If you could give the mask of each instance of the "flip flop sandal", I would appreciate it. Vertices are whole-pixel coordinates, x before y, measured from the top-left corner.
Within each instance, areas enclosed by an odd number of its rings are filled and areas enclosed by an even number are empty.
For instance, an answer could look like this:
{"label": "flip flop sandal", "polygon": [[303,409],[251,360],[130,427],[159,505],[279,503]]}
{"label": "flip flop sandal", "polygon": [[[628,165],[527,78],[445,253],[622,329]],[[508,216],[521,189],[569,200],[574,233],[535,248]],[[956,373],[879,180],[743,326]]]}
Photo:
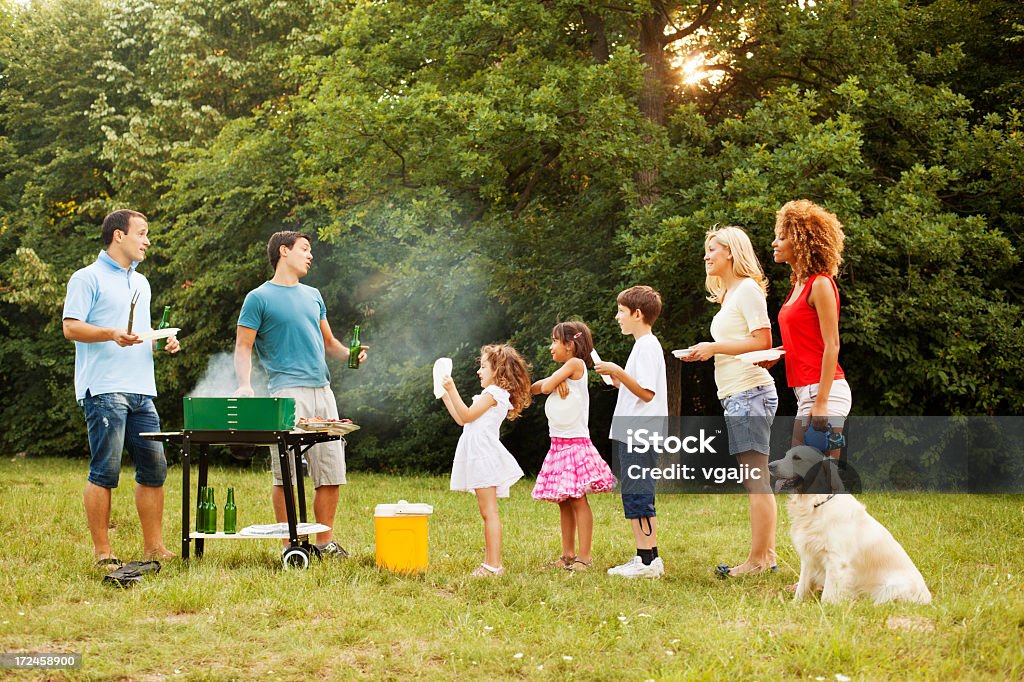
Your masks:
{"label": "flip flop sandal", "polygon": [[103,559],[97,560],[94,565],[99,568],[107,572],[110,572],[123,566],[123,562],[119,559],[115,557],[107,557]]}
{"label": "flip flop sandal", "polygon": [[143,577],[141,573],[134,569],[123,566],[103,577],[103,583],[125,588],[129,587],[142,581]]}
{"label": "flip flop sandal", "polygon": [[570,569],[576,559],[574,556],[563,555],[556,560],[546,563],[545,568]]}
{"label": "flip flop sandal", "polygon": [[[730,572],[733,567],[723,564],[719,564],[715,569],[717,577],[724,579],[741,576],[733,576]],[[774,565],[768,568],[758,571],[751,571],[741,575],[760,575],[764,573],[778,573],[778,565]]]}
{"label": "flip flop sandal", "polygon": [[149,561],[133,561],[124,565],[125,568],[129,568],[142,575],[150,573],[159,573],[161,569],[161,564],[157,561],[151,560]]}
{"label": "flip flop sandal", "polygon": [[470,574],[471,577],[499,577],[504,575],[505,571],[503,567],[494,567],[482,562],[477,569]]}
{"label": "flip flop sandal", "polygon": [[574,559],[570,565],[569,569],[574,572],[585,572],[589,570],[592,566],[592,561],[588,562],[578,559]]}
{"label": "flip flop sandal", "polygon": [[147,573],[158,573],[160,569],[160,562],[152,561],[146,561],[142,562],[131,562],[111,572],[102,579],[104,583],[113,585],[124,588],[129,587],[142,581]]}

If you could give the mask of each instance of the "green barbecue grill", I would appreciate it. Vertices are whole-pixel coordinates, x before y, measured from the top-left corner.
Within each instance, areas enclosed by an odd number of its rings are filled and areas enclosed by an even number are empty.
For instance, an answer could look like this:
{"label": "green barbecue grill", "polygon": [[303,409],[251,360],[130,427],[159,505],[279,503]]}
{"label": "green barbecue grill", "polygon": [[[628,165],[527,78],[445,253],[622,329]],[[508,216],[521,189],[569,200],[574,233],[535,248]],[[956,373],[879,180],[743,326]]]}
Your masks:
{"label": "green barbecue grill", "polygon": [[253,397],[251,398],[184,398],[184,429],[196,431],[250,431],[291,431],[295,424],[295,398]]}
{"label": "green barbecue grill", "polygon": [[[314,444],[341,439],[341,435],[319,431],[295,430],[295,400],[291,398],[184,398],[184,429],[178,432],[140,433],[145,439],[180,445],[182,453],[182,558],[188,560],[190,543],[195,542],[195,557],[202,557],[206,539],[253,539],[278,537],[290,541],[281,558],[285,567],[307,568],[312,557],[319,556],[319,550],[309,541],[309,534],[330,530],[329,526],[306,523],[306,505],[303,479],[300,473],[293,484],[289,460],[293,461],[297,472],[301,472],[301,456]],[[192,530],[190,520],[191,459],[195,456],[198,464],[197,490],[208,483],[208,447],[214,445],[265,445],[275,449],[281,465],[288,534],[258,535],[207,533]],[[299,535],[299,524],[304,527],[304,535]],[[354,425],[348,425],[351,430],[359,429]]]}

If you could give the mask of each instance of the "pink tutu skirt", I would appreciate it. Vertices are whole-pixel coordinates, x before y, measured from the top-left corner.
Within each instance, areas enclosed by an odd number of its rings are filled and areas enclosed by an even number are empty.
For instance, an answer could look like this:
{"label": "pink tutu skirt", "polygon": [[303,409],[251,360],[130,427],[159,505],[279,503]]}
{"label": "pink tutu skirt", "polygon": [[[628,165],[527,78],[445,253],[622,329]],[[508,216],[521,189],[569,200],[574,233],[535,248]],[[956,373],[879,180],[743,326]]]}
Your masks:
{"label": "pink tutu skirt", "polygon": [[569,499],[579,498],[587,494],[613,491],[615,485],[615,479],[609,467],[599,454],[588,437],[567,438],[551,437],[551,445],[537,477],[537,481],[532,493],[533,499],[559,503]]}

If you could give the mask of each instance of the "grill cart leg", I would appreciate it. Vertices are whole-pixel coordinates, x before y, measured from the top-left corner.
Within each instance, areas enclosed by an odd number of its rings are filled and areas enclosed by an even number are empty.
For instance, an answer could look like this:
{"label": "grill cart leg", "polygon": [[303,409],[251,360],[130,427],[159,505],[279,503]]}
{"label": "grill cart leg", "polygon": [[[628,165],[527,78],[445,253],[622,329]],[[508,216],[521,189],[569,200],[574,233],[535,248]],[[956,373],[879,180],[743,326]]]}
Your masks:
{"label": "grill cart leg", "polygon": [[304,524],[307,520],[306,502],[304,490],[304,477],[302,474],[302,457],[305,452],[309,450],[310,446],[303,449],[299,443],[293,446],[296,476],[297,480],[296,483],[298,507],[298,520]]}
{"label": "grill cart leg", "polygon": [[[289,450],[285,434],[279,434],[277,438],[278,444],[278,454],[281,468],[284,498],[289,534],[289,540],[292,548],[299,547],[299,542],[297,530],[296,507],[293,484],[288,459]],[[296,477],[301,476],[301,470],[296,472]]]}
{"label": "grill cart leg", "polygon": [[182,452],[182,560],[189,560],[190,527],[191,529],[190,514],[190,453],[191,441],[189,432],[185,432],[183,437]]}
{"label": "grill cart leg", "polygon": [[[198,489],[208,486],[208,453],[209,443],[200,443],[199,449],[198,474]],[[197,538],[195,541],[195,554],[196,558],[202,558],[204,552],[205,542],[203,538]]]}

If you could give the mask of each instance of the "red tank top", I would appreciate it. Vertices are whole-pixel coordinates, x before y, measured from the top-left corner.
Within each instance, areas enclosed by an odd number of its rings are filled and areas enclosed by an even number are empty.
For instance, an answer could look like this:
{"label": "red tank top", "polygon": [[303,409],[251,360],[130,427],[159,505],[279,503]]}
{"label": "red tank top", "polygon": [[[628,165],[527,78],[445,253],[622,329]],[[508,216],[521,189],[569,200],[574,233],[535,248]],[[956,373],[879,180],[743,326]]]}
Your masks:
{"label": "red tank top", "polygon": [[[814,280],[819,277],[827,277],[836,293],[836,306],[838,315],[840,307],[838,291],[831,277],[821,274],[810,276],[801,294],[801,301],[789,301],[793,291],[792,287],[787,297],[786,302],[780,310],[778,318],[780,332],[785,350],[785,364],[788,387],[795,387],[816,384],[821,380],[822,361],[824,345],[817,312],[808,302]],[[834,380],[845,379],[845,374],[837,362]]]}

